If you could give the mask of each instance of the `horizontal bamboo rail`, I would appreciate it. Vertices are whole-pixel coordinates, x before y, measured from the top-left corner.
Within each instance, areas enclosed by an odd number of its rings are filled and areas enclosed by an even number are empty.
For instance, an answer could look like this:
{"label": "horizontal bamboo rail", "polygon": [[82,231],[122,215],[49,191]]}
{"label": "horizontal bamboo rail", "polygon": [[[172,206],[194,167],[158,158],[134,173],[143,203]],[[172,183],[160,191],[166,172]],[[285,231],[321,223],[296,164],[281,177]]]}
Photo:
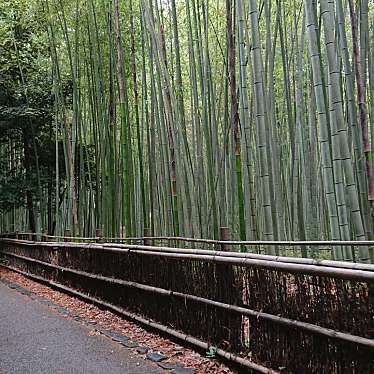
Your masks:
{"label": "horizontal bamboo rail", "polygon": [[[240,254],[242,257],[231,257],[232,252],[224,252],[231,255],[224,255],[220,252],[212,252],[212,254],[201,254],[195,250],[196,254],[186,252],[181,248],[176,251],[166,252],[164,247],[143,246],[131,245],[122,245],[121,248],[105,245],[70,243],[38,242],[23,241],[11,239],[2,239],[3,242],[8,241],[11,243],[33,246],[66,247],[75,248],[100,249],[115,253],[131,253],[149,256],[163,257],[172,259],[189,260],[191,261],[196,260],[207,262],[217,263],[235,266],[251,267],[292,273],[325,276],[359,281],[374,282],[374,265],[366,264],[361,264],[361,266],[365,265],[365,270],[360,270],[354,267],[353,268],[341,267],[337,264],[333,266],[320,265],[320,263],[307,264],[301,263],[265,260],[260,257],[250,258],[246,257],[247,254]],[[169,247],[167,250],[173,249]]]}
{"label": "horizontal bamboo rail", "polygon": [[151,237],[115,238],[101,238],[103,239],[124,241],[129,240],[129,241],[142,240],[179,241],[221,245],[222,244],[228,245],[243,246],[297,246],[343,246],[374,246],[374,241],[367,240],[363,241],[345,240],[321,241],[249,241],[221,240],[209,239],[191,238],[177,237],[155,236]]}
{"label": "horizontal bamboo rail", "polygon": [[332,240],[310,241],[247,241],[225,240],[221,240],[197,238],[158,236],[126,237],[128,238],[108,237],[85,237],[59,236],[47,235],[40,233],[19,232],[17,233],[2,234],[0,237],[6,235],[15,235],[24,236],[28,235],[35,236],[44,236],[48,238],[57,239],[92,241],[96,241],[99,239],[102,241],[115,241],[113,240],[122,241],[142,241],[146,240],[165,241],[177,241],[207,244],[216,245],[253,246],[329,246],[374,246],[374,240],[368,240],[357,241],[353,240]]}
{"label": "horizontal bamboo rail", "polygon": [[70,273],[89,278],[106,282],[139,289],[141,290],[166,296],[174,297],[191,300],[220,308],[231,312],[235,312],[245,316],[259,318],[293,328],[298,328],[313,334],[318,334],[333,339],[342,340],[367,347],[374,350],[374,340],[337,331],[312,324],[290,319],[237,306],[223,303],[208,299],[174,291],[128,281],[107,277],[86,272],[49,263],[28,257],[15,254],[10,252],[2,251],[3,255],[9,256],[26,261],[34,263],[61,271],[66,273]]}
{"label": "horizontal bamboo rail", "polygon": [[139,245],[103,243],[103,248],[114,248],[135,249],[148,250],[160,252],[181,253],[199,255],[206,255],[224,257],[229,257],[251,259],[257,259],[269,261],[289,263],[322,266],[351,269],[360,270],[374,271],[374,265],[371,264],[355,263],[344,261],[321,260],[306,258],[280,256],[276,256],[257,254],[239,252],[219,251],[212,250],[192,249],[168,247],[160,247]]}
{"label": "horizontal bamboo rail", "polygon": [[147,250],[155,252],[178,253],[197,255],[207,255],[217,257],[229,257],[247,259],[254,259],[277,262],[330,267],[369,271],[374,271],[374,265],[372,264],[355,263],[344,261],[320,260],[316,259],[267,255],[237,252],[232,252],[212,250],[193,249],[183,248],[136,245],[126,244],[106,243],[98,244],[94,243],[58,242],[38,242],[25,240],[9,239],[0,239],[0,240],[19,243],[23,244],[23,245],[55,247],[66,248],[64,247],[94,249],[108,251],[116,253],[127,252],[132,249]]}

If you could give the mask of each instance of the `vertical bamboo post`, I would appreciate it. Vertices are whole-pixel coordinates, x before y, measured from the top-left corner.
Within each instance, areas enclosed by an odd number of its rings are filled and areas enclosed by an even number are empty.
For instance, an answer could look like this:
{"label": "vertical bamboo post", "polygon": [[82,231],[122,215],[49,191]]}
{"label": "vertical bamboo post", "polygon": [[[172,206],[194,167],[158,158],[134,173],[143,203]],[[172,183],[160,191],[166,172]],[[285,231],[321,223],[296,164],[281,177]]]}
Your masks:
{"label": "vertical bamboo post", "polygon": [[66,238],[71,236],[71,230],[69,229],[65,229],[64,232],[64,242],[66,242],[70,240],[68,239]]}
{"label": "vertical bamboo post", "polygon": [[[68,239],[68,237],[71,237],[71,230],[69,229],[65,229],[64,232],[64,237],[63,241],[66,242],[67,242],[71,239]],[[71,257],[70,256],[69,252],[67,249],[66,254],[67,258]]]}
{"label": "vertical bamboo post", "polygon": [[[220,239],[221,241],[225,241],[230,240],[230,231],[229,227],[220,227]],[[220,250],[223,251],[231,251],[232,249],[230,245],[225,244],[221,244],[220,246]]]}
{"label": "vertical bamboo post", "polygon": [[29,234],[28,232],[28,240],[31,241],[33,240],[33,236],[31,231]]}
{"label": "vertical bamboo post", "polygon": [[153,245],[153,241],[149,239],[146,239],[146,238],[151,236],[151,229],[149,228],[144,228],[144,239],[143,241],[145,246],[151,246]]}
{"label": "vertical bamboo post", "polygon": [[121,240],[123,238],[125,238],[125,226],[121,226],[120,229],[120,236]]}
{"label": "vertical bamboo post", "polygon": [[47,239],[48,235],[47,231],[45,231],[42,233],[41,240],[43,242],[49,241]]}
{"label": "vertical bamboo post", "polygon": [[101,229],[97,228],[95,232],[96,242],[98,243],[102,241],[102,233]]}
{"label": "vertical bamboo post", "polygon": [[19,232],[17,229],[15,232],[15,239],[17,239],[18,241],[19,237]]}

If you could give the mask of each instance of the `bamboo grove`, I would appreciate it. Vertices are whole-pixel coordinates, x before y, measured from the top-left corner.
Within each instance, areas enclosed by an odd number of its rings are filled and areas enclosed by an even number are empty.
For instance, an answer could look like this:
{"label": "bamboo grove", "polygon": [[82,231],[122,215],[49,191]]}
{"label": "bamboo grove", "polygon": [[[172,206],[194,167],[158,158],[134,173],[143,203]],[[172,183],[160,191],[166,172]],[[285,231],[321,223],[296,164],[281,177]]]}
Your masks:
{"label": "bamboo grove", "polygon": [[[372,239],[374,218],[374,181],[372,153],[374,146],[374,6],[373,0],[97,0],[40,0],[27,3],[20,1],[19,10],[25,7],[37,14],[41,33],[45,39],[46,74],[52,83],[53,111],[49,136],[54,148],[51,154],[53,169],[49,183],[39,183],[30,204],[16,204],[0,213],[1,231],[30,230],[30,209],[35,217],[34,230],[59,235],[69,228],[74,235],[91,236],[99,227],[105,236],[141,236],[145,227],[155,235],[218,238],[220,226],[230,227],[233,238],[244,240],[359,240]],[[1,141],[2,173],[8,173],[15,168],[25,174],[25,148],[15,152],[11,138],[7,137]],[[332,250],[335,259],[354,260],[351,248],[337,247]],[[36,137],[32,169],[38,174],[38,160],[43,152]],[[370,249],[361,246],[356,260],[370,262]],[[268,247],[268,253],[275,254],[275,249]]]}

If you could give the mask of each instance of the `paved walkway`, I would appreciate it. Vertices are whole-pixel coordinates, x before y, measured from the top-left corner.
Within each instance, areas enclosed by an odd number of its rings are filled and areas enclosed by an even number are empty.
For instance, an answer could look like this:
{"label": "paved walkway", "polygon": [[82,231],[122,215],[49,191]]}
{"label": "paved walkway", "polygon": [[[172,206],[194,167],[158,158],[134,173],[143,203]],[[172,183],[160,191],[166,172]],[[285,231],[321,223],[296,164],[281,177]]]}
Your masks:
{"label": "paved walkway", "polygon": [[156,367],[139,356],[133,356],[131,350],[127,349],[105,337],[100,335],[89,336],[90,328],[60,315],[47,306],[40,303],[6,286],[0,282],[0,374],[89,374],[152,374],[165,373],[162,369]]}

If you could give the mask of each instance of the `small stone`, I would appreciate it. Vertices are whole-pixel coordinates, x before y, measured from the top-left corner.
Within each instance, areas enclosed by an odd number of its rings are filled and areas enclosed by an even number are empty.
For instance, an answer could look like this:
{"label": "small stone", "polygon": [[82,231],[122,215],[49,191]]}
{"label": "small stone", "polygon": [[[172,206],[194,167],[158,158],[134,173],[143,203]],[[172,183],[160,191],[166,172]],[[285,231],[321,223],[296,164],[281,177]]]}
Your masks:
{"label": "small stone", "polygon": [[131,341],[127,339],[125,341],[121,342],[120,343],[126,347],[129,348],[135,348],[139,346],[139,344],[135,342]]}
{"label": "small stone", "polygon": [[118,334],[115,332],[111,330],[101,329],[98,330],[104,335],[110,338],[115,341],[122,343],[128,340],[128,338]]}
{"label": "small stone", "polygon": [[148,348],[142,347],[138,347],[137,350],[138,353],[141,354],[146,354],[148,352]]}
{"label": "small stone", "polygon": [[181,367],[179,367],[175,368],[175,369],[171,371],[171,374],[196,374],[197,372],[193,369]]}
{"label": "small stone", "polygon": [[124,336],[117,335],[117,336],[111,338],[115,341],[123,345],[126,345],[128,342],[128,338]]}
{"label": "small stone", "polygon": [[106,336],[108,337],[112,337],[118,334],[116,334],[116,333],[110,330],[100,328],[100,332]]}
{"label": "small stone", "polygon": [[40,299],[39,301],[44,304],[50,307],[55,306],[52,302],[47,299]]}
{"label": "small stone", "polygon": [[56,309],[59,313],[64,314],[68,314],[69,312],[64,308],[60,306],[57,306]]}
{"label": "small stone", "polygon": [[148,353],[146,357],[150,360],[154,362],[159,362],[166,359],[166,356],[163,355],[158,353],[150,352],[152,353]]}
{"label": "small stone", "polygon": [[159,362],[158,365],[159,366],[164,369],[169,370],[175,369],[179,367],[176,364],[166,363]]}
{"label": "small stone", "polygon": [[94,328],[96,329],[95,330],[103,335],[107,335],[105,333],[106,330],[103,328],[99,326],[98,326]]}

